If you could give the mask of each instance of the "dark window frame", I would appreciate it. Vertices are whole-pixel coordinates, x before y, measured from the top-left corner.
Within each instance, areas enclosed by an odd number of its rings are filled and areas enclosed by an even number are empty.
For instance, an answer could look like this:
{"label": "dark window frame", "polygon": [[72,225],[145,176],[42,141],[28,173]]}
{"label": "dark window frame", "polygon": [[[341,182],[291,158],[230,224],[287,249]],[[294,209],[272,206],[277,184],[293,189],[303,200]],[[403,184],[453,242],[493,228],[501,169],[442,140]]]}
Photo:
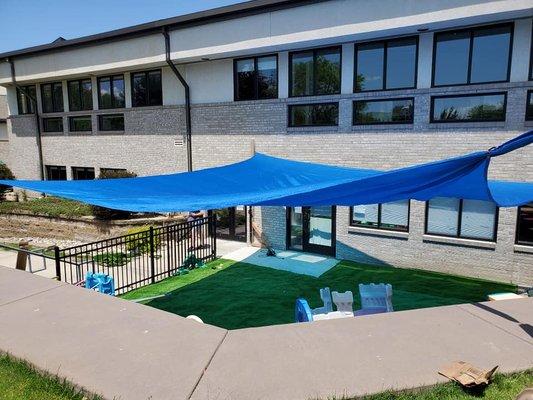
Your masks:
{"label": "dark window frame", "polygon": [[528,79],[529,81],[533,81],[533,29],[532,27],[531,38],[530,57],[530,62]]}
{"label": "dark window frame", "polygon": [[[130,85],[131,91],[130,89],[131,104],[132,108],[149,107],[157,107],[163,105],[163,77],[161,69],[153,69],[149,70],[145,70],[137,71],[130,72]],[[134,101],[134,93],[133,89],[134,81],[134,76],[143,74],[146,81],[146,102],[149,104],[140,105],[136,105]],[[161,104],[150,104],[150,85],[148,77],[151,72],[159,72],[161,85],[160,87],[161,95]]]}
{"label": "dark window frame", "polygon": [[[66,180],[68,179],[66,170],[66,166],[50,165],[45,165],[46,175],[46,180],[51,181],[57,181]],[[53,169],[57,169],[59,170],[59,174],[64,173],[65,179],[51,179],[52,171]]]}
{"label": "dark window frame", "polygon": [[[126,107],[125,103],[123,107],[117,107],[115,103],[116,103],[114,92],[114,87],[113,83],[115,77],[121,76],[124,86],[124,94],[126,95],[124,74],[113,74],[109,75],[101,76],[97,78],[97,86],[98,106],[99,110],[103,110],[122,109]],[[104,79],[109,79],[110,85],[110,93],[112,106],[108,108],[102,107],[102,101],[101,97],[100,82]],[[124,104],[126,99],[124,96]]]}
{"label": "dark window frame", "polygon": [[[233,60],[233,73],[234,95],[234,101],[251,101],[266,100],[279,99],[279,82],[280,78],[279,63],[279,56],[277,52],[273,54],[268,54],[256,56],[244,57],[237,58]],[[258,92],[259,82],[257,78],[258,66],[258,58],[276,57],[276,73],[277,77],[276,86],[276,93],[275,97],[267,98],[258,98]],[[254,99],[238,99],[238,89],[237,62],[245,60],[249,60],[254,59],[254,69],[255,73],[254,82]]]}
{"label": "dark window frame", "polygon": [[[433,38],[433,48],[431,74],[431,88],[440,88],[458,86],[462,86],[481,85],[495,83],[502,83],[510,81],[511,69],[513,50],[514,33],[515,27],[514,22],[508,22],[510,23],[483,25],[469,28],[459,29],[451,29],[435,32]],[[509,53],[507,67],[507,76],[505,80],[501,80],[471,83],[472,58],[473,48],[474,32],[481,30],[484,30],[494,28],[507,27],[505,26],[511,27],[510,32]],[[469,32],[469,51],[467,73],[467,83],[459,83],[439,85],[435,85],[435,77],[437,38],[439,34],[452,33],[463,33],[465,32]]]}
{"label": "dark window frame", "polygon": [[[392,98],[374,99],[376,98],[368,99],[359,99],[353,100],[352,105],[352,125],[355,126],[380,125],[395,125],[399,124],[406,125],[410,125],[414,124],[415,102],[415,97],[396,97]],[[413,105],[413,111],[411,120],[407,122],[400,122],[396,121],[386,122],[358,123],[356,120],[356,103],[361,102],[365,102],[369,103],[374,102],[399,101],[408,100],[412,101]]]}
{"label": "dark window frame", "polygon": [[532,115],[528,117],[528,107],[530,103],[533,99],[533,90],[529,90],[527,91],[526,100],[526,109],[525,120],[528,121],[533,121],[533,112]]}
{"label": "dark window frame", "polygon": [[102,117],[122,117],[122,118],[124,122],[124,114],[122,113],[115,113],[111,114],[99,114],[98,117],[98,131],[101,132],[124,132],[125,130],[125,125],[123,130],[113,130],[101,129],[102,125]]}
{"label": "dark window frame", "polygon": [[424,234],[433,236],[472,240],[496,243],[499,223],[499,209],[501,208],[496,205],[495,212],[495,216],[492,235],[491,239],[487,239],[465,236],[461,236],[461,228],[463,215],[463,209],[464,199],[459,199],[459,206],[457,220],[457,231],[455,235],[448,235],[440,233],[434,233],[428,232],[429,203],[431,201],[426,201],[425,204],[424,230]]}
{"label": "dark window frame", "polygon": [[[63,120],[63,117],[43,117],[45,118],[41,118],[41,122],[42,130],[44,133],[64,133],[65,128]],[[62,128],[61,130],[47,130],[46,127],[47,127],[46,122],[48,120],[61,120],[61,124]]]}
{"label": "dark window frame", "polygon": [[529,246],[533,246],[533,242],[527,242],[521,241],[519,240],[520,224],[520,209],[524,206],[528,206],[528,204],[525,204],[525,205],[517,207],[517,219],[515,227],[515,243],[516,245]]}
{"label": "dark window frame", "polygon": [[[483,123],[492,122],[505,122],[507,114],[507,92],[482,92],[478,93],[466,93],[446,95],[441,95],[431,96],[430,101],[430,123],[474,123],[485,122]],[[451,98],[476,97],[487,96],[493,95],[503,95],[504,97],[503,109],[504,114],[504,118],[500,120],[452,120],[454,119],[446,120],[434,120],[434,99]]]}
{"label": "dark window frame", "polygon": [[[63,86],[63,82],[61,81],[56,81],[52,82],[40,83],[41,103],[42,113],[46,114],[55,113],[60,113],[64,112],[64,103]],[[51,86],[52,106],[52,111],[45,111],[43,90],[45,86],[49,86],[50,85]],[[55,102],[54,95],[55,91],[52,89],[54,89],[54,85],[59,85],[57,84],[61,85],[61,108],[56,110],[55,106],[56,100]]]}
{"label": "dark window frame", "polygon": [[[387,91],[402,90],[416,89],[418,82],[418,73],[419,51],[419,35],[413,35],[415,36],[410,36],[394,38],[383,40],[356,42],[354,45],[354,72],[353,93],[367,93]],[[387,82],[387,50],[390,42],[405,40],[409,39],[415,39],[416,46],[415,59],[414,85],[410,87],[392,88],[388,89],[386,88]],[[381,89],[361,90],[357,90],[357,66],[358,46],[367,45],[369,44],[383,44],[384,48],[383,69],[382,68],[383,78],[383,85]]]}
{"label": "dark window frame", "polygon": [[354,206],[349,206],[349,226],[367,229],[376,229],[384,231],[400,232],[404,232],[409,233],[410,229],[410,219],[411,205],[411,201],[409,198],[408,202],[407,219],[407,224],[406,229],[385,227],[382,227],[381,219],[382,211],[382,205],[385,203],[378,203],[378,226],[371,226],[362,224],[354,223],[353,220],[353,212]]}
{"label": "dark window frame", "polygon": [[[35,111],[37,99],[36,95],[37,93],[36,85],[26,85],[21,87],[26,91],[28,91],[28,88],[33,87],[34,92],[34,96],[36,101],[35,103],[25,94],[18,88],[16,90],[18,115],[30,115],[35,114]],[[26,109],[30,110],[33,109],[32,111],[28,112],[22,112],[23,107],[22,107],[22,95],[24,95],[26,104]]]}
{"label": "dark window frame", "polygon": [[[93,91],[92,78],[84,78],[82,79],[71,80],[67,81],[67,87],[68,97],[69,111],[90,111],[94,108],[92,96]],[[90,107],[84,104],[83,100],[82,91],[82,82],[89,81],[91,84],[91,102]],[[71,91],[70,84],[74,82],[78,83],[78,91],[77,95],[81,106],[79,110],[73,110],[72,106],[71,97],[73,95]]]}
{"label": "dark window frame", "polygon": [[[72,176],[72,180],[92,180],[96,179],[96,171],[94,167],[84,167],[72,166],[71,168]],[[91,171],[92,169],[93,175],[94,177],[91,179],[76,179],[76,173],[77,171],[81,171],[86,174],[87,172]]]}
{"label": "dark window frame", "polygon": [[[329,46],[289,52],[288,63],[289,61],[289,77],[288,81],[289,85],[289,98],[309,97],[316,96],[327,96],[338,95],[342,93],[342,64],[343,54],[341,45],[336,45],[334,46]],[[334,50],[332,49],[339,50],[339,57],[340,55],[339,63],[340,66],[339,71],[339,91],[335,93],[323,94],[316,94],[316,88],[317,74],[315,73],[316,69],[316,57],[317,51],[326,50]],[[304,95],[293,95],[293,81],[292,72],[293,68],[292,61],[294,54],[301,53],[306,52],[313,52],[313,93]]]}
{"label": "dark window frame", "polygon": [[[91,115],[75,115],[73,116],[69,116],[68,120],[69,124],[68,123],[69,128],[69,132],[91,132],[92,130],[92,120]],[[77,118],[82,118],[89,119],[90,123],[91,121],[91,125],[90,129],[83,129],[81,130],[77,129],[73,129],[73,125],[72,121]]]}
{"label": "dark window frame", "polygon": [[[303,103],[301,104],[297,103],[293,104],[289,104],[287,110],[287,126],[290,128],[298,128],[321,127],[339,127],[339,122],[340,106],[338,101],[334,102],[330,102],[310,103]],[[337,124],[322,124],[300,125],[293,125],[291,119],[291,111],[292,107],[305,106],[319,106],[322,105],[336,105],[338,113],[337,118]]]}

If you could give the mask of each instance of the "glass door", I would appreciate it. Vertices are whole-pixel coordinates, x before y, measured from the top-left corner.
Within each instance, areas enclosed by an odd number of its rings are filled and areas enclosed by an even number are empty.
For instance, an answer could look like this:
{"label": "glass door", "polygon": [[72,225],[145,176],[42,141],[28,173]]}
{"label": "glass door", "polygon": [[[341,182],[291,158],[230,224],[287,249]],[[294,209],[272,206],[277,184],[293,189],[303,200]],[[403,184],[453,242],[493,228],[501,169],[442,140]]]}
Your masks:
{"label": "glass door", "polygon": [[319,207],[294,207],[288,209],[287,228],[287,240],[288,248],[296,250],[335,256],[335,219],[336,211],[335,207],[327,206],[321,206]]}
{"label": "glass door", "polygon": [[216,235],[218,238],[236,241],[246,241],[247,234],[246,213],[246,207],[242,206],[228,208],[215,210],[214,211],[216,219]]}

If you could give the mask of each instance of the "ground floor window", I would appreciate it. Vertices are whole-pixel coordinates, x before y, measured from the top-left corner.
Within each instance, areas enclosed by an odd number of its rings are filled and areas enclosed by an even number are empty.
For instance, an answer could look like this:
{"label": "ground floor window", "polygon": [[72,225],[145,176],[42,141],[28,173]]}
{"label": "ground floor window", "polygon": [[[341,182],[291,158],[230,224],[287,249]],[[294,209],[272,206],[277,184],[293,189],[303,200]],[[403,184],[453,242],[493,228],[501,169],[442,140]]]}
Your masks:
{"label": "ground floor window", "polygon": [[414,106],[414,98],[405,98],[403,99],[377,100],[368,100],[354,101],[354,118],[353,125],[379,124],[413,124]]}
{"label": "ground floor window", "polygon": [[339,104],[337,103],[325,103],[323,104],[316,104],[294,105],[289,105],[289,127],[325,126],[338,126]]}
{"label": "ground floor window", "polygon": [[92,125],[91,116],[77,116],[73,117],[69,117],[69,129],[71,132],[90,131],[92,130]]}
{"label": "ground floor window", "polygon": [[431,98],[431,122],[472,122],[495,121],[505,121],[506,111],[506,93],[491,93],[489,94],[472,94],[456,96],[436,96]]}
{"label": "ground floor window", "polygon": [[99,131],[124,131],[124,114],[114,114],[112,115],[99,115],[98,118]]}
{"label": "ground floor window", "polygon": [[61,117],[55,117],[53,118],[43,118],[42,121],[43,131],[52,133],[59,132],[63,132],[63,118]]}
{"label": "ground floor window", "polygon": [[533,202],[518,208],[518,216],[517,227],[516,242],[517,244],[528,245],[533,246]]}
{"label": "ground floor window", "polygon": [[387,230],[408,231],[409,223],[409,215],[410,203],[408,199],[380,204],[360,205],[351,207],[350,217],[351,215],[350,224],[353,226],[382,229]]}
{"label": "ground floor window", "polygon": [[492,241],[496,241],[498,210],[495,203],[486,201],[462,199],[438,197],[427,202],[426,211],[426,233],[435,235],[473,239]]}
{"label": "ground floor window", "polygon": [[66,167],[64,166],[46,165],[46,179],[49,180],[67,180]]}
{"label": "ground floor window", "polygon": [[72,167],[72,179],[75,180],[90,180],[95,179],[95,169],[91,167]]}

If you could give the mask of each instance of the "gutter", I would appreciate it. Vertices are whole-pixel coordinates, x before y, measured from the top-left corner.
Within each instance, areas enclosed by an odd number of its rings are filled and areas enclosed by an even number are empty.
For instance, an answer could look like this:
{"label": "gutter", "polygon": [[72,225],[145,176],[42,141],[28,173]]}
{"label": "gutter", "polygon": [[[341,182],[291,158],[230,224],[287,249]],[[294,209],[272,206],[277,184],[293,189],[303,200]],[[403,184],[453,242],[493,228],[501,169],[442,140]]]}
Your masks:
{"label": "gutter", "polygon": [[37,129],[37,134],[36,139],[38,150],[40,177],[41,181],[45,179],[44,168],[43,152],[42,145],[42,136],[40,123],[40,119],[37,102],[36,98],[32,96],[22,87],[16,82],[16,75],[14,62],[12,58],[9,57],[4,60],[10,64],[11,76],[12,84],[30,99],[33,105],[34,109],[35,120]]}
{"label": "gutter", "polygon": [[162,28],[162,33],[165,39],[165,49],[166,61],[169,66],[174,74],[178,79],[182,85],[184,89],[185,93],[185,100],[186,134],[185,140],[187,148],[187,164],[188,172],[191,172],[193,170],[192,163],[192,140],[191,117],[190,92],[190,88],[188,84],[174,64],[171,59],[170,54],[170,38],[167,27]]}

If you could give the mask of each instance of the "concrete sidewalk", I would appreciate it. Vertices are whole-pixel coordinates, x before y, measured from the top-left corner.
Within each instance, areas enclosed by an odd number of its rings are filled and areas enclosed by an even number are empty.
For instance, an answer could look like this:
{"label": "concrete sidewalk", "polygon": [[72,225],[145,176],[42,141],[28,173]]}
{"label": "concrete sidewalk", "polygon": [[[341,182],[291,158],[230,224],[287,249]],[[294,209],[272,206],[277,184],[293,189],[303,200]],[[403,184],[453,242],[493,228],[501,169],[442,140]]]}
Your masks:
{"label": "concrete sidewalk", "polygon": [[442,307],[304,324],[293,324],[229,331],[195,322],[155,309],[7,268],[0,268],[0,349],[31,362],[39,368],[55,373],[108,399],[240,399],[304,399],[346,395],[351,396],[382,391],[422,386],[444,381],[437,373],[438,368],[450,361],[465,360],[484,368],[500,365],[502,373],[533,368],[533,299],[512,300],[490,303]]}

